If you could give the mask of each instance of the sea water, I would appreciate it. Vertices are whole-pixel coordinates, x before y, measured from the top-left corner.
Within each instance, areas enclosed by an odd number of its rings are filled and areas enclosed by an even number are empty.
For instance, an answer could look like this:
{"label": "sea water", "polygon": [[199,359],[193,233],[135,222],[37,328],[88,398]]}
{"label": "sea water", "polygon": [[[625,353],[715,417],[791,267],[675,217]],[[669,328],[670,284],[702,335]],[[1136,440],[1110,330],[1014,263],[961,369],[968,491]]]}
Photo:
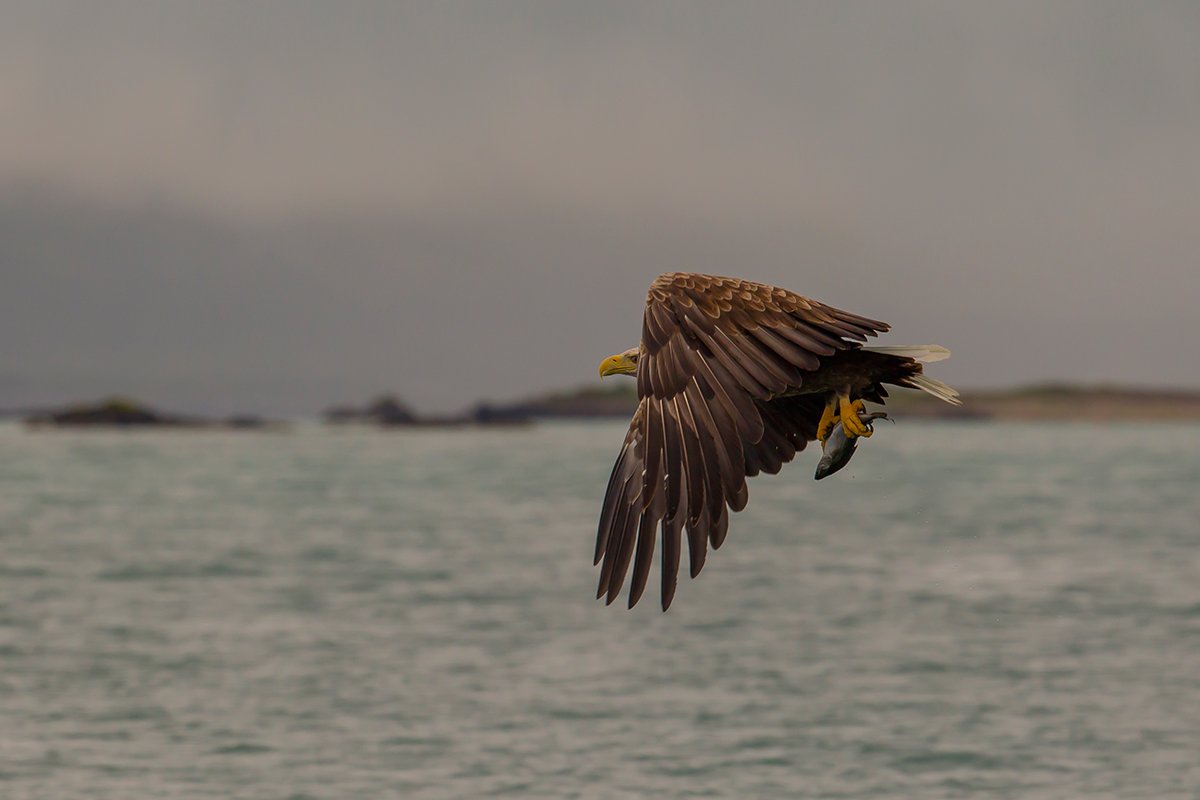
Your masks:
{"label": "sea water", "polygon": [[594,531],[604,487],[625,430],[622,423],[542,425],[512,429],[379,431],[300,425],[291,432],[39,431],[0,425],[0,798],[420,798],[861,797],[1200,797],[1200,427],[903,423],[879,428],[846,470],[819,484],[811,478],[819,450],[812,447],[779,475],[752,479],[748,509],[732,517],[727,541],[694,582],[684,576],[670,612],[658,609],[658,571],[634,610],[595,601]]}

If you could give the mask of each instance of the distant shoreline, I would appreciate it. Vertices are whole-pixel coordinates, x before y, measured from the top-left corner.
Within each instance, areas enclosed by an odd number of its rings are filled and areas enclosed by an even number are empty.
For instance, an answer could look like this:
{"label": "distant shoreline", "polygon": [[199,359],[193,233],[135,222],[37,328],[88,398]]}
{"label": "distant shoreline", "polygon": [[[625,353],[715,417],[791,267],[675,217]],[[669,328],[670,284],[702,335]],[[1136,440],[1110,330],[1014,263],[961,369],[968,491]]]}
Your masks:
{"label": "distant shoreline", "polygon": [[[994,422],[1019,421],[1142,422],[1200,422],[1200,390],[1146,389],[1122,386],[1083,386],[1068,384],[1044,384],[1008,389],[962,391],[960,406],[952,406],[918,391],[890,388],[885,409],[896,419]],[[464,415],[420,416],[389,395],[361,408],[335,406],[320,415],[325,424],[334,427],[349,425],[394,429],[412,428],[519,427],[537,420],[608,419],[630,419],[639,400],[632,382],[617,387],[587,386],[572,390],[553,392],[509,403],[480,402]],[[110,398],[99,402],[75,404],[55,409],[0,410],[0,419],[20,419],[31,429],[105,427],[160,427],[186,429],[286,430],[290,423],[243,413],[218,419],[161,412],[140,402],[119,398]]]}
{"label": "distant shoreline", "polygon": [[1093,387],[1053,384],[1005,390],[966,391],[961,394],[962,406],[950,406],[926,395],[908,390],[897,391],[888,401],[887,408],[898,418],[941,420],[1018,421],[1080,421],[1103,422],[1130,421],[1200,421],[1200,391],[1174,390],[1153,390],[1111,386]]}
{"label": "distant shoreline", "polygon": [[[1117,386],[1088,387],[1068,384],[1043,384],[1010,389],[963,391],[961,406],[952,406],[921,392],[890,387],[885,410],[898,419],[920,419],[934,421],[1034,421],[1038,420],[1119,421],[1200,421],[1200,390],[1151,389]],[[521,413],[534,418],[574,418],[631,417],[637,405],[636,391],[631,386],[612,389],[585,387],[574,391],[553,393],[496,408],[512,413]]]}

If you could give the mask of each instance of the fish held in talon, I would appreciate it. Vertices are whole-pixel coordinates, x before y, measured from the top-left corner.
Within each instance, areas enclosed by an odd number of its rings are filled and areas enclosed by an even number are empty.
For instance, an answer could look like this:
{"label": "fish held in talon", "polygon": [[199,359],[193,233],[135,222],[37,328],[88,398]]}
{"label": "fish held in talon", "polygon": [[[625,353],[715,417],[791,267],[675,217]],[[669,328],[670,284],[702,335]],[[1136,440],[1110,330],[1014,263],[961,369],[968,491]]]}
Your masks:
{"label": "fish held in talon", "polygon": [[[814,479],[820,480],[839,471],[848,464],[856,449],[859,436],[848,435],[840,419],[834,425],[829,435],[823,444],[823,454],[817,466]],[[873,431],[872,424],[876,419],[890,419],[885,412],[864,413],[860,411],[856,416],[868,432]]]}

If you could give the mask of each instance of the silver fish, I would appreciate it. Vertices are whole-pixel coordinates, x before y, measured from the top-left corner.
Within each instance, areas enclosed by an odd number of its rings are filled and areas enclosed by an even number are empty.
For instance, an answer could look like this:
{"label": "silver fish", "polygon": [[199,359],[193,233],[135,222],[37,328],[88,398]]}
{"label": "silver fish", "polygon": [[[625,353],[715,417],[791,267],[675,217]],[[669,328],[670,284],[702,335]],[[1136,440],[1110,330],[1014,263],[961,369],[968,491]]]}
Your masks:
{"label": "silver fish", "polygon": [[[855,451],[859,437],[849,437],[846,433],[840,419],[834,426],[823,445],[823,455],[818,463],[814,478],[820,480],[838,471],[848,464]],[[889,419],[886,413],[882,412],[858,413],[858,419],[872,431],[872,423],[877,419]]]}

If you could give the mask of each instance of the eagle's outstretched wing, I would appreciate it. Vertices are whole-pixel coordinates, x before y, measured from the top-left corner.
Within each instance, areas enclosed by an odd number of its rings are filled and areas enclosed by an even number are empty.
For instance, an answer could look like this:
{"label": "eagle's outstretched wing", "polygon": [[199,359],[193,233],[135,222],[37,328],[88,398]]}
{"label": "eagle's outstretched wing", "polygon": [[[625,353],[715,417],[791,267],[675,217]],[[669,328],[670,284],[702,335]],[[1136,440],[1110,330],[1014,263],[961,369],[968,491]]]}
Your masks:
{"label": "eagle's outstretched wing", "polygon": [[728,510],[740,511],[749,499],[745,479],[762,471],[775,473],[813,438],[825,402],[821,394],[800,394],[807,373],[817,370],[823,359],[888,329],[887,324],[835,309],[781,289],[742,280],[686,273],[660,275],[648,292],[637,370],[639,405],[610,478],[598,529],[594,561],[603,563],[597,594],[611,603],[619,594],[631,561],[634,566],[629,597],[630,608],[640,599],[648,580],[658,528],[662,528],[662,606],[669,607],[676,587],[683,530],[687,530],[692,577],[703,567],[708,541],[717,549],[723,542],[728,524]]}

